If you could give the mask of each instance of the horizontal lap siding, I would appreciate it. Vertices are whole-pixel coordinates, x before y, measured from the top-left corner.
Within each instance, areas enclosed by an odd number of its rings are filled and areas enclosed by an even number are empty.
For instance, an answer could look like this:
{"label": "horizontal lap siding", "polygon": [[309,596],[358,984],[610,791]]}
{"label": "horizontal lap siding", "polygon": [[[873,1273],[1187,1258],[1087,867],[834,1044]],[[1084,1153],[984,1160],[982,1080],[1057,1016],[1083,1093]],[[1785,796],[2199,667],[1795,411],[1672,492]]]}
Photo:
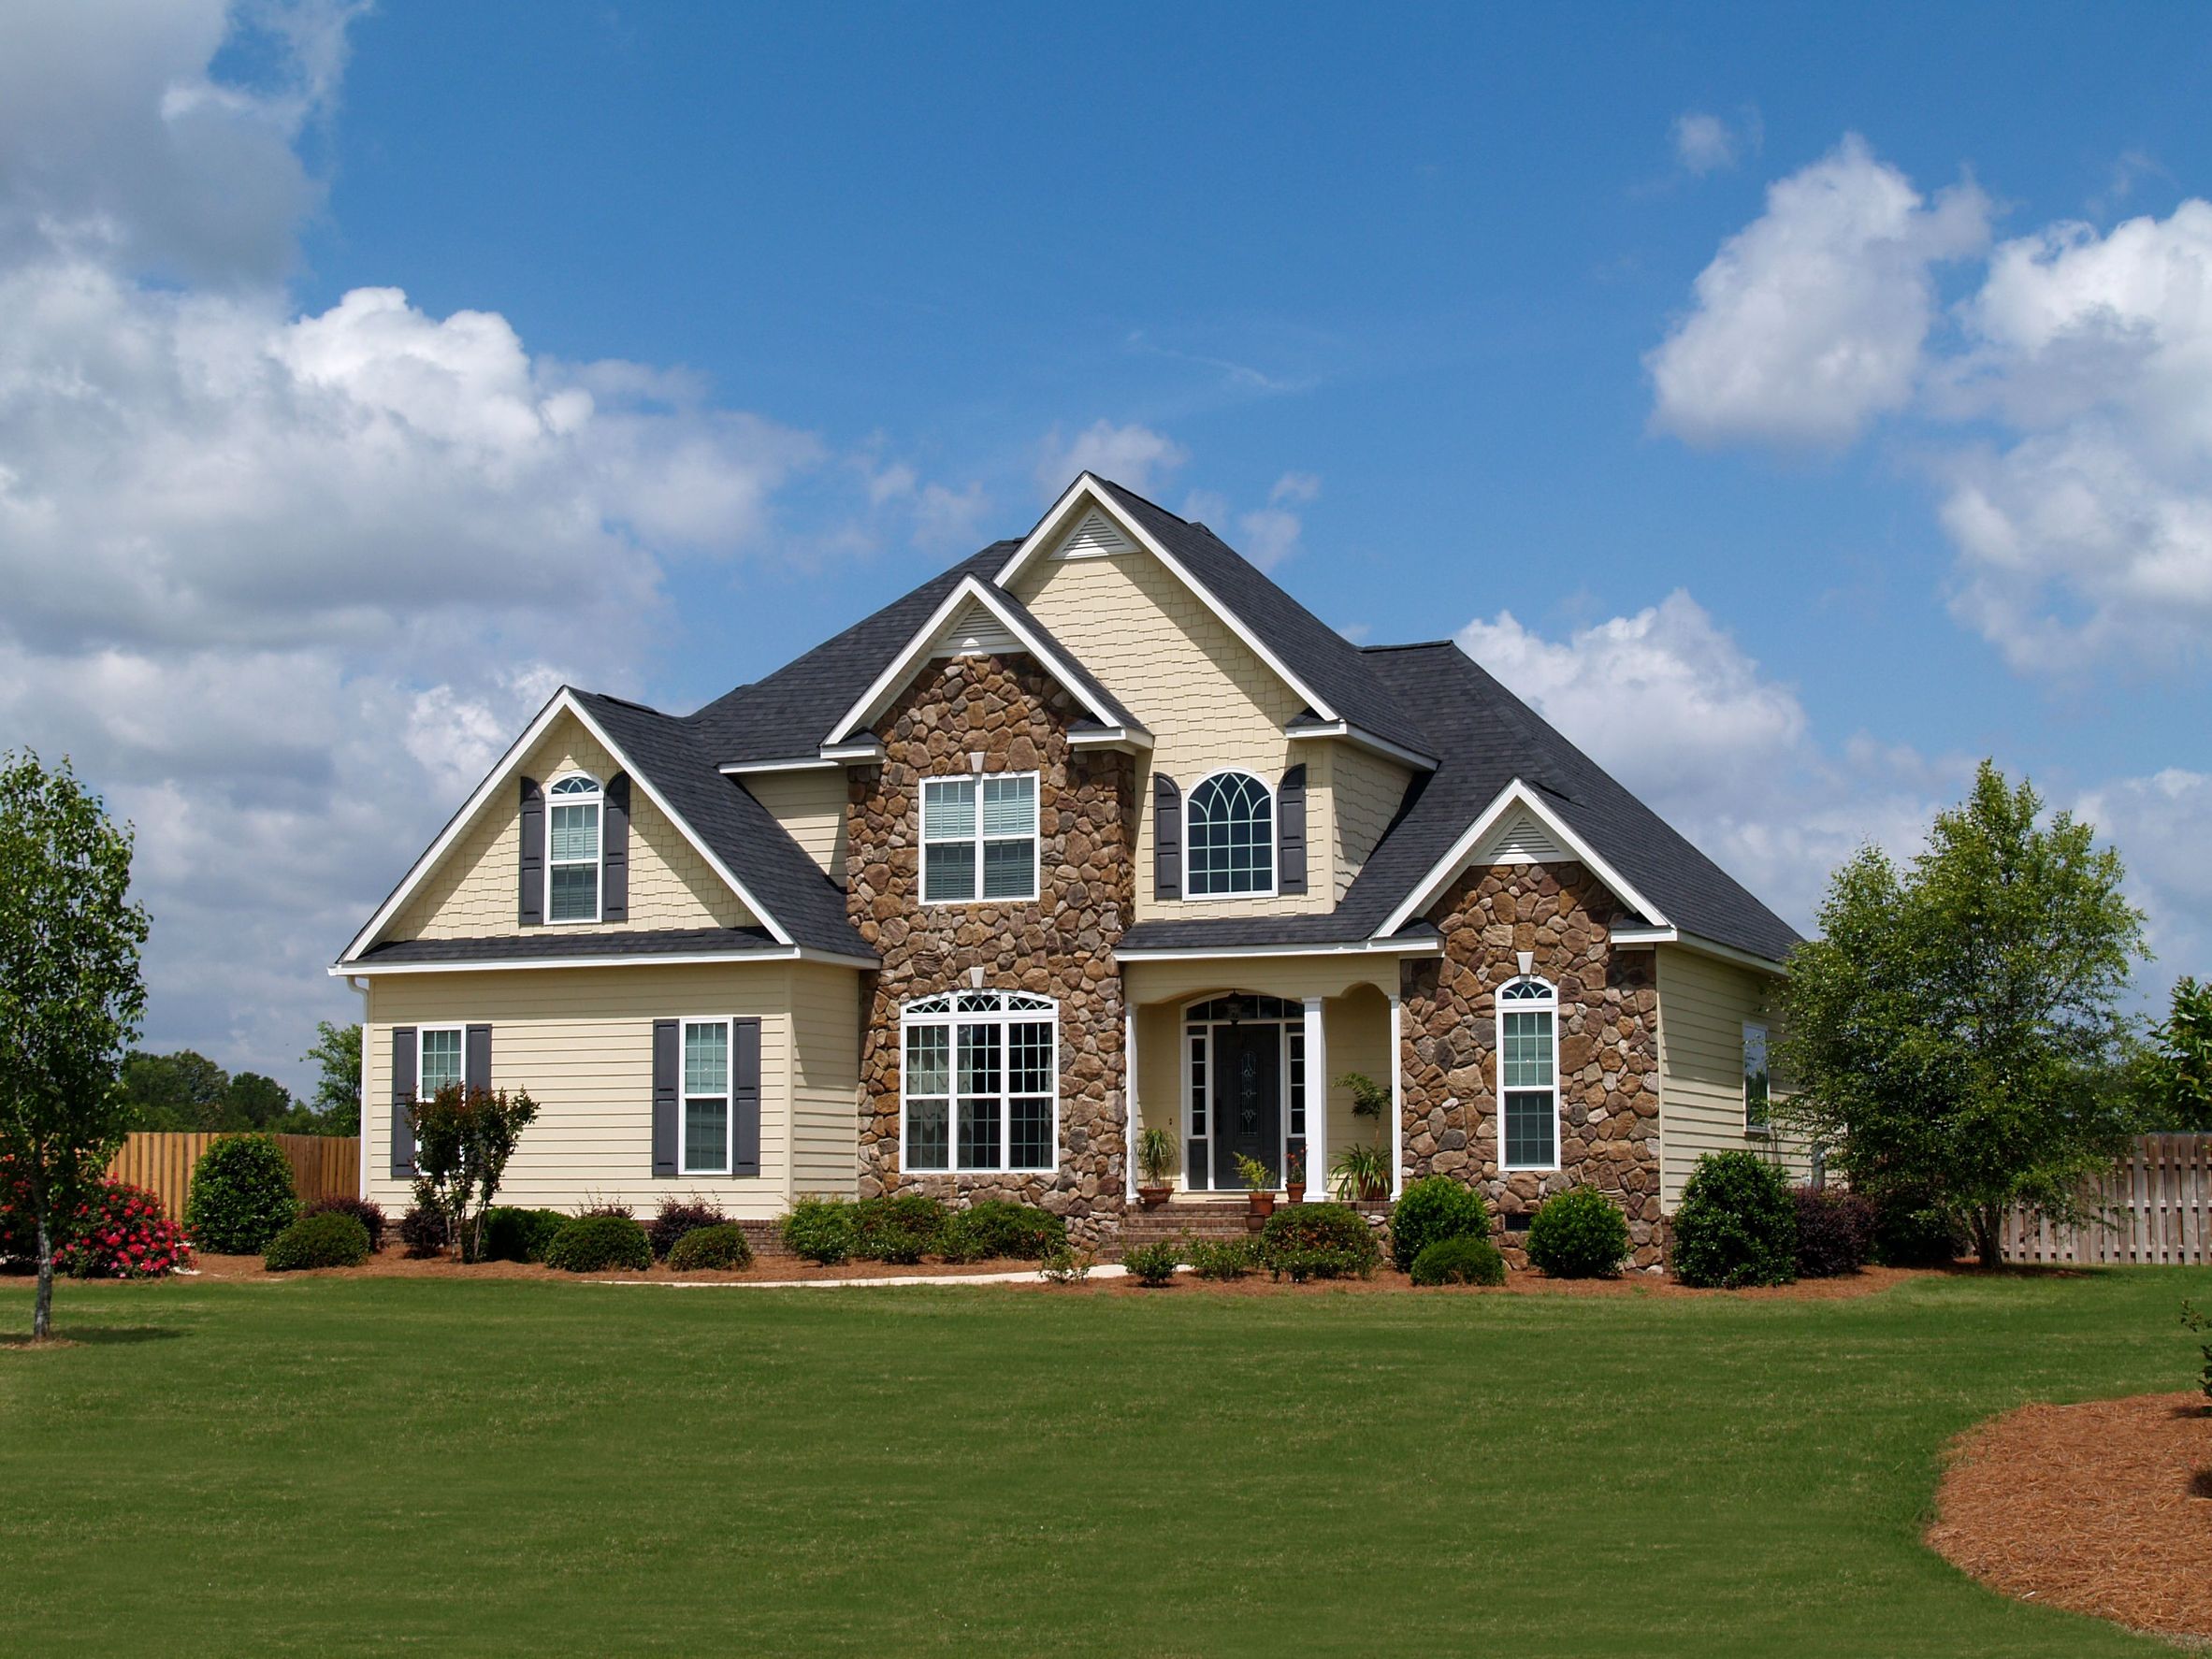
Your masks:
{"label": "horizontal lap siding", "polygon": [[840,887],[846,884],[847,772],[840,767],[748,774],[741,781],[761,806],[771,813],[808,855]]}
{"label": "horizontal lap siding", "polygon": [[[629,1204],[643,1216],[668,1197],[701,1193],[740,1219],[772,1218],[785,1209],[791,1175],[791,968],[778,963],[378,976],[372,984],[364,1056],[366,1103],[363,1145],[368,1196],[397,1211],[412,1202],[409,1185],[390,1176],[392,1028],[425,1024],[487,1023],[493,1027],[492,1086],[528,1093],[541,1108],[508,1168],[500,1202],[572,1210],[600,1201]],[[652,1020],[688,1015],[759,1017],[761,1022],[761,1174],[754,1177],[693,1176],[656,1178],[651,1175]]]}
{"label": "horizontal lap siding", "polygon": [[1765,1020],[1772,1036],[1775,1023],[1769,1005],[1771,978],[1681,948],[1658,947],[1659,1041],[1663,1207],[1671,1212],[1698,1159],[1710,1152],[1750,1148],[1765,1152],[1782,1150],[1786,1169],[1801,1178],[1809,1167],[1800,1148],[1745,1133],[1742,1085],[1742,1023]]}
{"label": "horizontal lap siding", "polygon": [[792,970],[792,1149],[790,1182],[793,1195],[854,1194],[859,1178],[859,1024],[860,1017],[858,973],[849,970],[802,963]]}

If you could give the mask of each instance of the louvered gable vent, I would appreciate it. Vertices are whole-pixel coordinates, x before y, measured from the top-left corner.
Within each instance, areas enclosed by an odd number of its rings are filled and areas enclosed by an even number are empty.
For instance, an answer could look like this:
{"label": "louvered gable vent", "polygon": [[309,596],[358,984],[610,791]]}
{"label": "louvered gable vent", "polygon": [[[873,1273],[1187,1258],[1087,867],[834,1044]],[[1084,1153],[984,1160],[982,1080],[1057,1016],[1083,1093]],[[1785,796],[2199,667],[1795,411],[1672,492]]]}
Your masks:
{"label": "louvered gable vent", "polygon": [[1491,833],[1488,845],[1474,859],[1480,863],[1550,863],[1566,861],[1573,858],[1543,824],[1525,810],[1515,814]]}
{"label": "louvered gable vent", "polygon": [[1008,654],[1021,648],[1013,635],[982,605],[971,602],[961,608],[934,643],[933,656],[941,657],[991,654]]}
{"label": "louvered gable vent", "polygon": [[1103,556],[1131,551],[1135,544],[1099,511],[1092,508],[1052,556],[1061,559],[1074,559]]}

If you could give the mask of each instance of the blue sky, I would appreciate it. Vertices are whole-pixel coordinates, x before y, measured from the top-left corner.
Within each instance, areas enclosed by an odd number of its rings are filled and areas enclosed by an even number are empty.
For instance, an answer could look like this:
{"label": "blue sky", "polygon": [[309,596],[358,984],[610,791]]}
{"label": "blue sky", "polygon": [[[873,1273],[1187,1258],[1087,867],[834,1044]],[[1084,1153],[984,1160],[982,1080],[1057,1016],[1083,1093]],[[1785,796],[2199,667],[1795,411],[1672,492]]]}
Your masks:
{"label": "blue sky", "polygon": [[2180,8],[1601,8],[1527,15],[1155,7],[1087,20],[1021,8],[501,6],[249,8],[184,1],[135,13],[0,7],[0,571],[26,599],[0,626],[0,740],[68,752],[141,827],[141,887],[157,914],[148,1037],[292,1076],[313,1019],[354,1004],[320,970],[550,685],[565,678],[687,708],[763,671],[984,541],[1021,533],[1075,466],[1092,463],[1214,525],[1331,623],[1369,641],[1455,636],[1801,926],[1829,865],[1862,838],[1902,849],[1985,753],[2099,820],[2128,858],[2161,957],[2146,988],[2212,966],[2212,146],[2202,114],[2212,24]]}

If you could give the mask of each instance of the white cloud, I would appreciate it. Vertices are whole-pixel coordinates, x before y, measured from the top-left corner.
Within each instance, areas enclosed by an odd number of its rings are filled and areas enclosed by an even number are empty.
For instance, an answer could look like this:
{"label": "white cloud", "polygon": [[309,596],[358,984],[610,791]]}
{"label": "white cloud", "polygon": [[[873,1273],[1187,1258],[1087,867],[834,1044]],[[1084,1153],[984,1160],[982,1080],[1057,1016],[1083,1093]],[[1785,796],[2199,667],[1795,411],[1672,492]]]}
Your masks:
{"label": "white cloud", "polygon": [[1988,202],[1970,181],[1940,193],[1931,205],[1854,134],[1824,159],[1770,186],[1765,214],[1729,238],[1694,283],[1695,306],[1645,361],[1656,391],[1654,426],[1693,442],[1755,441],[1834,447],[1855,440],[1874,416],[1906,406],[1914,392],[1935,306],[1932,267],[1975,252],[1988,240]]}
{"label": "white cloud", "polygon": [[1086,470],[1149,497],[1161,482],[1186,463],[1189,452],[1167,436],[1137,423],[1117,426],[1102,418],[1069,440],[1056,426],[1042,442],[1035,478],[1042,496],[1056,498],[1077,475]]}
{"label": "white cloud", "polygon": [[1701,177],[1716,171],[1733,169],[1746,151],[1757,154],[1763,136],[1757,111],[1747,111],[1740,130],[1722,118],[1704,111],[1687,111],[1677,117],[1672,129],[1672,140],[1677,161],[1686,172]]}
{"label": "white cloud", "polygon": [[1243,513],[1236,518],[1237,546],[1246,558],[1265,571],[1273,570],[1298,551],[1303,524],[1298,514],[1279,507],[1270,507]]}
{"label": "white cloud", "polygon": [[1269,502],[1277,506],[1286,503],[1308,504],[1317,499],[1321,492],[1321,480],[1317,474],[1293,470],[1281,475],[1270,491]]}
{"label": "white cloud", "polygon": [[2180,973],[2205,976],[2212,968],[2212,867],[2205,859],[2206,824],[2212,824],[2212,774],[2172,767],[2147,777],[2124,778],[2084,792],[2073,805],[2077,815],[2096,825],[2101,837],[2118,848],[2127,870],[2130,897],[2147,913],[2148,940],[2159,964],[2146,978],[2157,997],[2162,998]]}

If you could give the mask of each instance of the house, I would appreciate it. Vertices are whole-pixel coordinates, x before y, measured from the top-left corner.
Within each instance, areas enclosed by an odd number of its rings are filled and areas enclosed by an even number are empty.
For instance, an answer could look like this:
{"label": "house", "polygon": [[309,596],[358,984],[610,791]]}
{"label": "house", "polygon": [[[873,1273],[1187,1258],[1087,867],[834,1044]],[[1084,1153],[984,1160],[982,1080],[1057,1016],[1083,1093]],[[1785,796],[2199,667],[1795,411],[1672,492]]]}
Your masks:
{"label": "house", "polygon": [[[1643,1263],[1699,1154],[1764,1141],[1766,1008],[1796,934],[1789,927],[1449,642],[1366,648],[1347,642],[1203,526],[1085,473],[1023,539],[994,543],[770,675],[682,716],[570,687],[551,699],[331,967],[365,987],[365,1195],[404,1206],[412,1175],[405,1103],[452,1081],[526,1089],[542,1105],[506,1176],[510,1202],[562,1207],[702,1194],[743,1219],[770,1220],[801,1196],[918,1189],[956,1201],[1011,1196],[1060,1212],[1077,1237],[1111,1246],[1137,1204],[1133,1153],[1140,1128],[1165,1126],[1179,1151],[1172,1205],[1237,1204],[1239,1159],[1258,1160],[1272,1182],[1370,1144],[1392,1189],[1435,1172],[1481,1187],[1511,1231],[1548,1192],[1583,1181],[1619,1197]],[[1356,1115],[1350,1072],[1388,1089],[1387,1118]]]}

